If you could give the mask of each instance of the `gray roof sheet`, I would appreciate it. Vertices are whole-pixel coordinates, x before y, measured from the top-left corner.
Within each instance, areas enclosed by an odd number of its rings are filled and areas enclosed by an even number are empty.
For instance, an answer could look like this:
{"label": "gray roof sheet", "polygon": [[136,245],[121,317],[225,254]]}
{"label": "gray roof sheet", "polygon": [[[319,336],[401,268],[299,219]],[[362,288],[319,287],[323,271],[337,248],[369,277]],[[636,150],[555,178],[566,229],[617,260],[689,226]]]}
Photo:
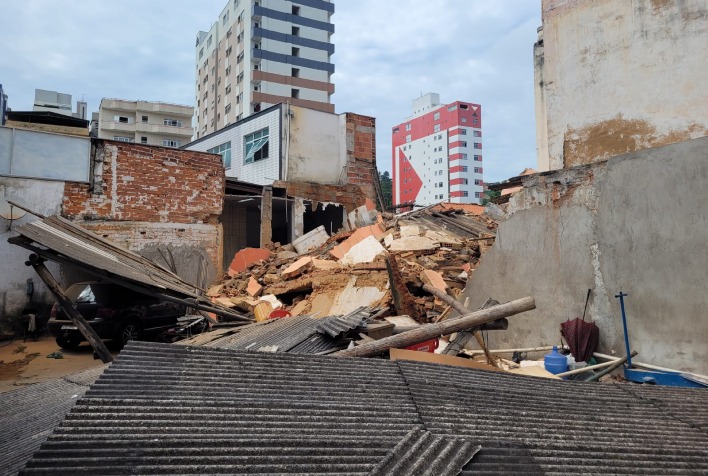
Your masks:
{"label": "gray roof sheet", "polygon": [[416,362],[246,352],[162,344],[131,343],[89,390],[33,457],[22,474],[62,473],[67,474],[210,474],[370,474],[401,474],[396,467],[408,474],[454,474],[479,445],[482,449],[462,468],[462,474],[708,474],[708,435],[702,425],[708,415],[708,391],[556,381]]}
{"label": "gray roof sheet", "polygon": [[54,427],[61,422],[77,400],[87,391],[89,386],[103,372],[104,366],[99,367],[68,376],[30,385],[10,392],[0,393],[0,453],[2,460],[0,476],[14,475],[18,472],[49,435]]}

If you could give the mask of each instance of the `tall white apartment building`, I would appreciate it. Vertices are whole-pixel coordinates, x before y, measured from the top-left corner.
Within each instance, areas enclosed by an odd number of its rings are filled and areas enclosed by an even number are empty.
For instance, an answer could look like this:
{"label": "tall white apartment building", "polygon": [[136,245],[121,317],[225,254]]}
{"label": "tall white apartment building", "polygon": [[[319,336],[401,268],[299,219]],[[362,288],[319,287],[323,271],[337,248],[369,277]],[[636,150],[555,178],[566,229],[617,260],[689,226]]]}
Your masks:
{"label": "tall white apartment building", "polygon": [[483,195],[482,110],[479,104],[458,101],[441,105],[438,93],[428,93],[413,101],[413,115],[392,129],[392,185],[393,201],[395,205],[405,204],[428,205],[440,202],[479,204]]}
{"label": "tall white apartment building", "polygon": [[178,148],[190,142],[193,132],[191,122],[194,111],[194,107],[161,102],[137,101],[103,98],[100,105],[97,123],[92,117],[92,135],[102,139]]}
{"label": "tall white apartment building", "polygon": [[201,31],[197,34],[195,50],[196,82],[195,135],[197,139],[276,104],[286,103],[332,113],[335,107],[329,102],[335,88],[330,79],[335,70],[330,58],[335,49],[330,39],[335,30],[330,18],[335,11],[333,2],[328,0],[230,0],[208,32]]}

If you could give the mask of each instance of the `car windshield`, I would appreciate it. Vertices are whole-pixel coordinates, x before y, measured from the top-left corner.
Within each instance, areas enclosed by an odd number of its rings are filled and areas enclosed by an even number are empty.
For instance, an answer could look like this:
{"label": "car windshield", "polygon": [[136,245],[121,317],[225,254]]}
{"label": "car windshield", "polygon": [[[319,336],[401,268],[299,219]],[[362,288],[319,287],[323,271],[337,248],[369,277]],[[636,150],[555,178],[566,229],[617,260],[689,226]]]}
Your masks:
{"label": "car windshield", "polygon": [[77,303],[91,303],[95,302],[95,297],[90,285],[86,284],[76,284],[71,286],[67,289],[65,293],[70,300]]}
{"label": "car windshield", "polygon": [[109,283],[80,283],[70,286],[65,293],[74,303],[96,303],[102,306],[116,308],[127,305],[131,305],[131,303],[149,301],[155,299],[140,293],[136,292],[120,286]]}

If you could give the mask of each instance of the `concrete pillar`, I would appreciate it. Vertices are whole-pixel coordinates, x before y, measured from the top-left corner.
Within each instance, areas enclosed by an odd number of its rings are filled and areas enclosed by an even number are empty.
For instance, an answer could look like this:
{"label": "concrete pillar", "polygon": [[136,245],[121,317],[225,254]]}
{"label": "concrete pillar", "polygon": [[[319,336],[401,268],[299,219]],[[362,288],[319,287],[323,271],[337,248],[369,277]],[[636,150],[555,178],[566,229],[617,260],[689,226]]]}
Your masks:
{"label": "concrete pillar", "polygon": [[272,186],[264,186],[263,188],[261,204],[261,248],[272,243],[272,206],[273,190]]}
{"label": "concrete pillar", "polygon": [[292,216],[292,241],[298,238],[304,234],[304,215],[306,211],[304,199],[297,197],[296,196],[293,203]]}

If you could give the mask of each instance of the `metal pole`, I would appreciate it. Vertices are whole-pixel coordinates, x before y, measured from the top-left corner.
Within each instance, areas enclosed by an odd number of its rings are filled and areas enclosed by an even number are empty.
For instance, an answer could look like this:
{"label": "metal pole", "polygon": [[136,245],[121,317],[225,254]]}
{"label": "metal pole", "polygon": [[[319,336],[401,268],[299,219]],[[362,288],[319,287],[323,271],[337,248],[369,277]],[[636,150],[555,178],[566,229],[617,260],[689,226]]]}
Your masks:
{"label": "metal pole", "polygon": [[628,296],[628,294],[624,293],[620,290],[619,294],[615,295],[616,298],[619,298],[620,302],[622,317],[624,332],[625,344],[626,348],[627,364],[628,368],[632,368],[631,355],[628,333],[627,326],[625,309],[624,304],[624,297]]}

